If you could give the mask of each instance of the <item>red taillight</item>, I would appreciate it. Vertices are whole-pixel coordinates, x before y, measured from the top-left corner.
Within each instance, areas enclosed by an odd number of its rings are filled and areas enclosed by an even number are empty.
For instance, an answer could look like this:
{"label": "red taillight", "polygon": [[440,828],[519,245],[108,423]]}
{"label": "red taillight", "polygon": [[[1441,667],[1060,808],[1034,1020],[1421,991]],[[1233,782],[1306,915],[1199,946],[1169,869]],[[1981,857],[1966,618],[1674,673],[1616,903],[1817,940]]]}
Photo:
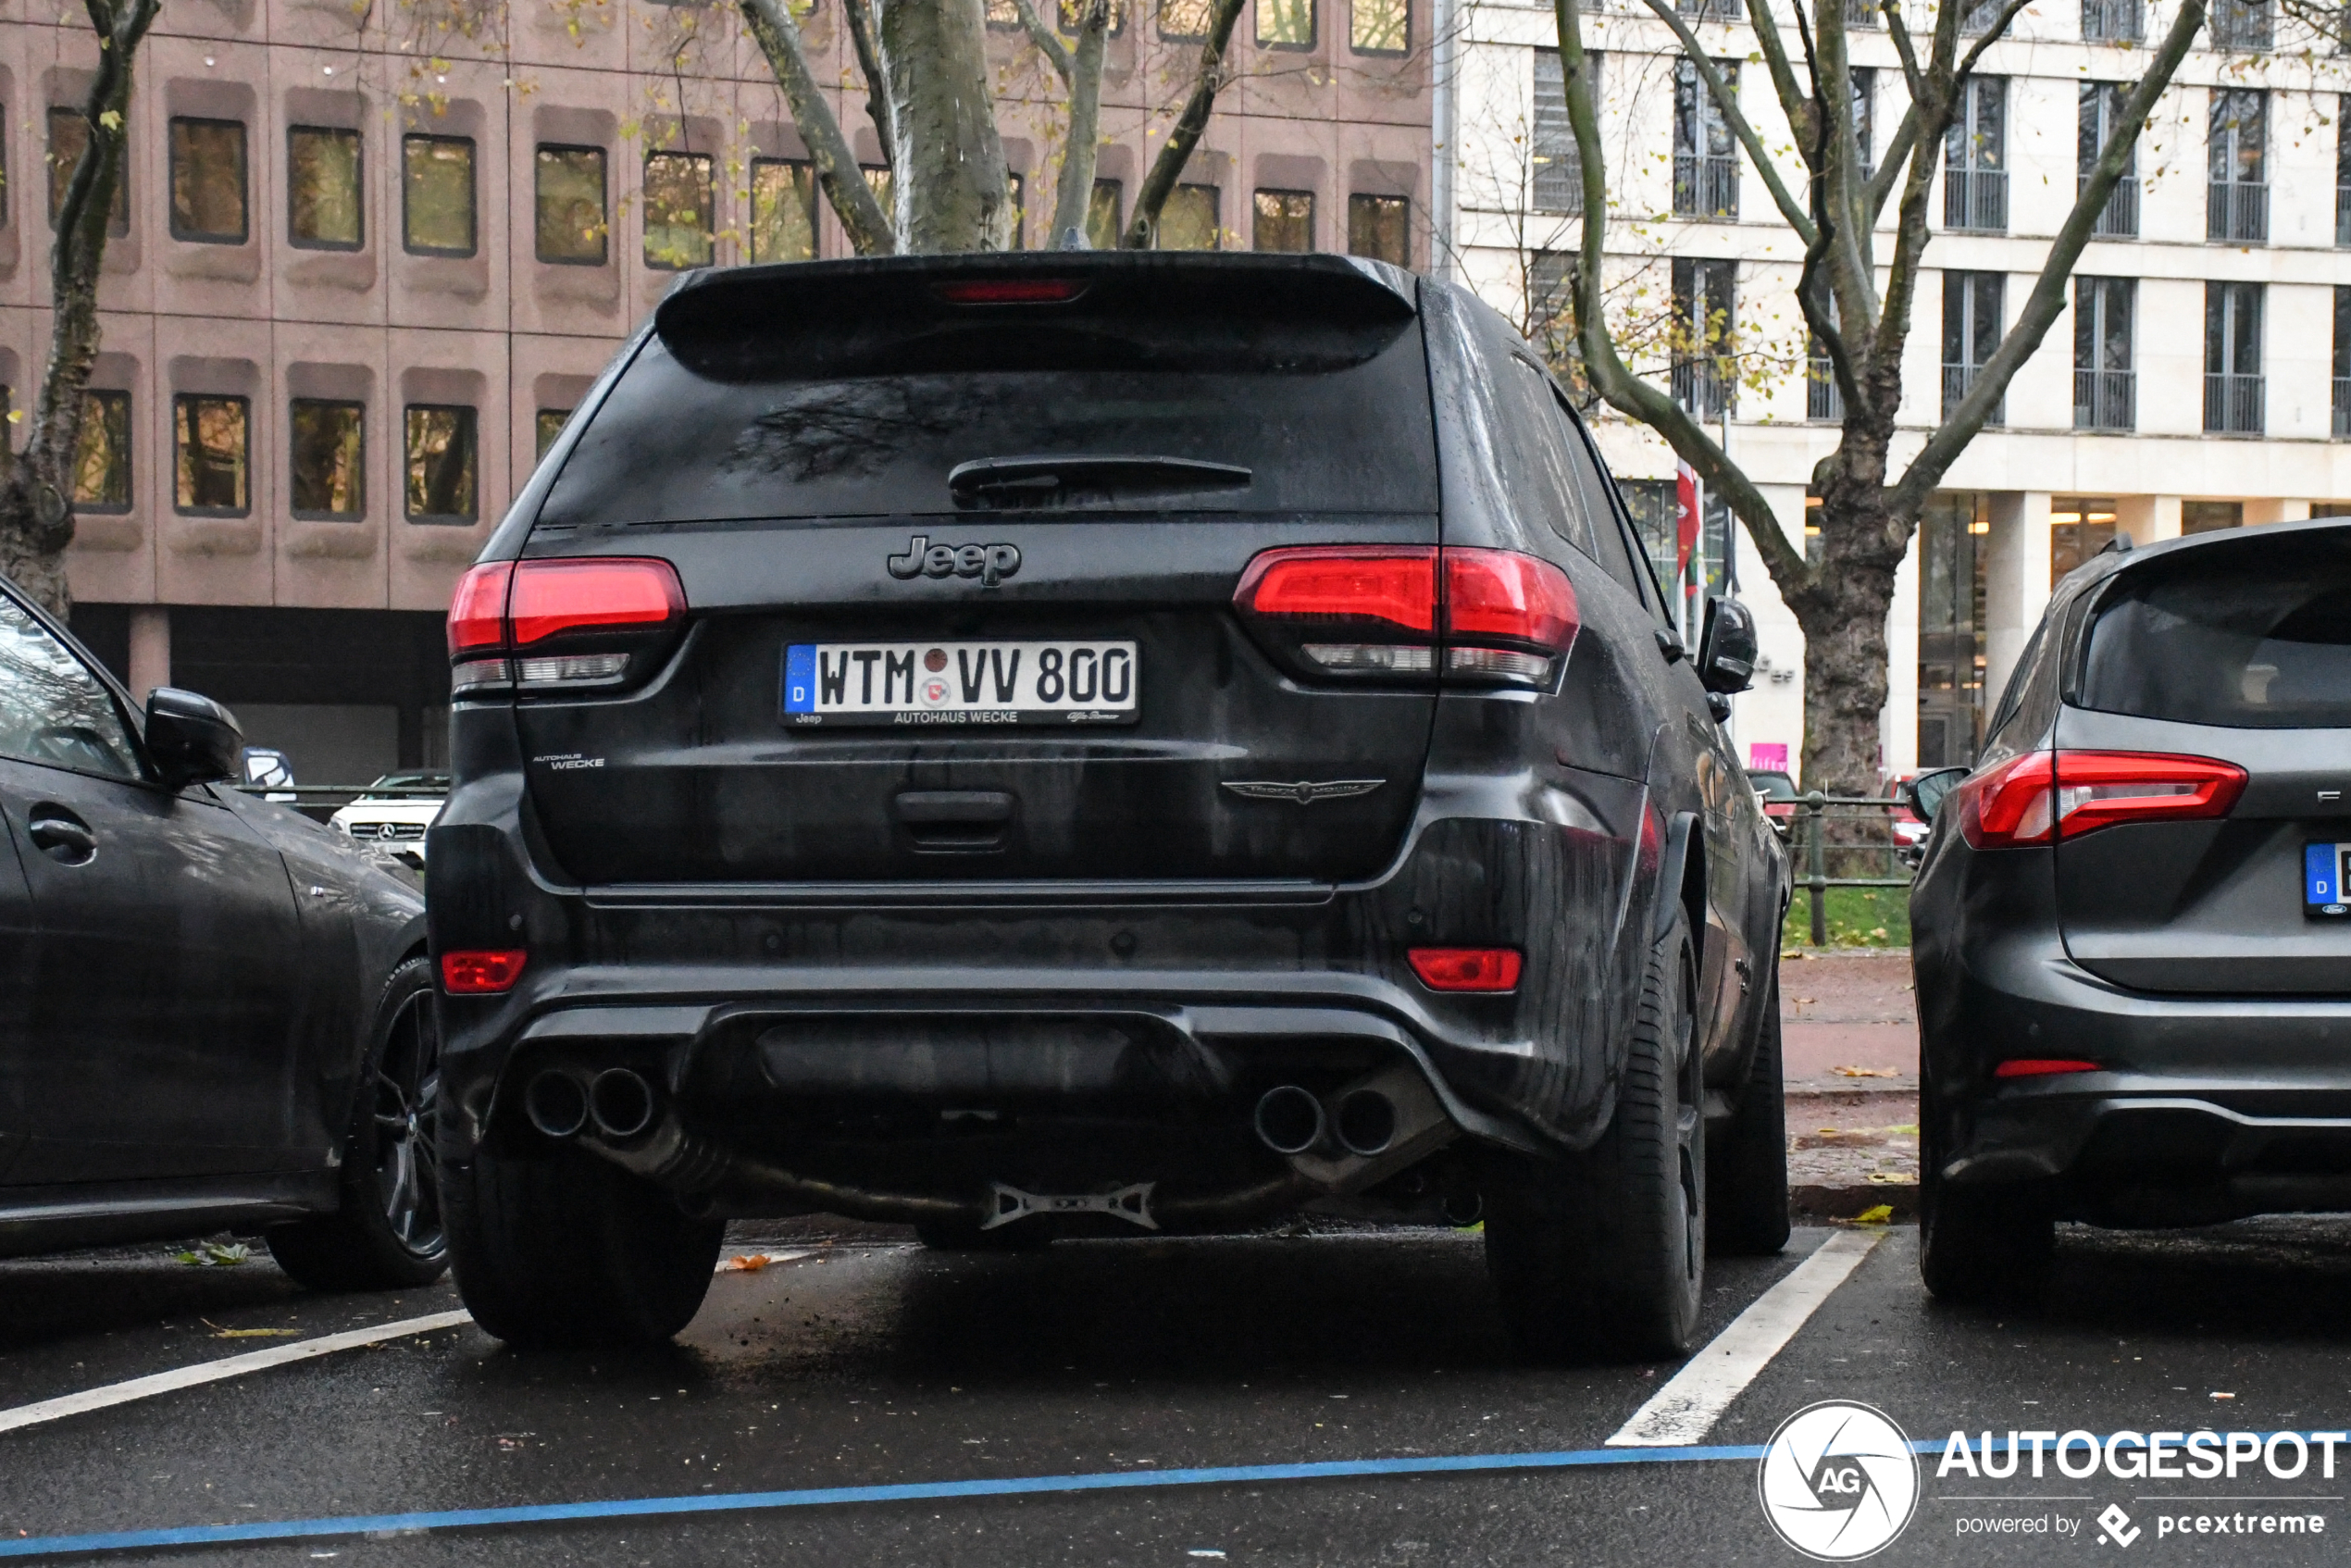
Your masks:
{"label": "red taillight", "polygon": [[1567,574],[1544,560],[1506,551],[1461,547],[1316,546],[1267,550],[1250,560],[1235,592],[1236,607],[1255,628],[1278,641],[1312,672],[1378,678],[1434,675],[1441,645],[1446,674],[1475,681],[1549,686],[1577,631],[1579,614]]}
{"label": "red taillight", "polygon": [[1000,279],[940,283],[935,286],[936,295],[951,304],[972,305],[1063,303],[1077,298],[1087,287],[1083,279]]}
{"label": "red taillight", "polygon": [[1954,792],[1960,831],[1972,848],[2022,847],[2078,837],[2103,828],[2130,822],[2217,818],[2228,815],[2248,778],[2242,766],[2216,759],[2183,754],[2063,750],[2026,753],[1965,781]]}
{"label": "red taillight", "polygon": [[1506,992],[1516,988],[1523,967],[1522,954],[1515,949],[1460,948],[1415,948],[1408,951],[1409,963],[1423,984],[1434,990],[1452,992]]}
{"label": "red taillight", "polygon": [[496,994],[507,991],[516,983],[526,965],[528,952],[523,950],[456,951],[441,954],[441,967],[443,988],[448,993],[461,995]]}
{"label": "red taillight", "polygon": [[446,628],[451,656],[499,648],[504,641],[504,621],[507,592],[514,566],[513,562],[491,562],[474,566],[462,577],[452,601]]}
{"label": "red taillight", "polygon": [[2001,1062],[1994,1069],[1995,1078],[2014,1078],[2084,1073],[2102,1070],[2102,1064],[2095,1062],[2071,1059],[2017,1059]]}
{"label": "red taillight", "polygon": [[676,570],[667,561],[655,558],[589,558],[523,561],[514,574],[507,615],[514,644],[524,647],[566,631],[658,626],[684,614],[686,601]]}

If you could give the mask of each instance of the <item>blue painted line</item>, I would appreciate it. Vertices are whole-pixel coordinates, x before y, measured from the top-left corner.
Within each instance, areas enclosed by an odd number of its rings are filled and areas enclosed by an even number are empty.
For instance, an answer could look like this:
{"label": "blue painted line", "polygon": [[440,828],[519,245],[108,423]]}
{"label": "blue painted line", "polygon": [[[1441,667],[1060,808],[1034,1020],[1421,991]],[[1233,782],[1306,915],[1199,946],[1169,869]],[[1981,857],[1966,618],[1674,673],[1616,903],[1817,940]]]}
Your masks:
{"label": "blue painted line", "polygon": [[662,1497],[393,1514],[354,1516],[0,1539],[0,1558],[119,1553],[169,1548],[360,1536],[400,1535],[474,1528],[856,1504],[1277,1482],[1760,1459],[1761,1445],[1647,1449],[1633,1448],[1325,1462],[859,1486],[705,1496]]}

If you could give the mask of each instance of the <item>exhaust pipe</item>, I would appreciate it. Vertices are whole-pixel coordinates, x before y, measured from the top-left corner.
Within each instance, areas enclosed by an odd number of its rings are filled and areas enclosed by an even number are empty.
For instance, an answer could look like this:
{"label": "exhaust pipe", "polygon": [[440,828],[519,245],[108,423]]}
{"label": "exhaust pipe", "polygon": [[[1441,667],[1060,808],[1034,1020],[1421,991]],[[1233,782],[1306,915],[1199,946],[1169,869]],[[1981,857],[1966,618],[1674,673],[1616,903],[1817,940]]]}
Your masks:
{"label": "exhaust pipe", "polygon": [[1275,1153],[1290,1157],[1306,1152],[1321,1142],[1326,1126],[1322,1102],[1309,1090],[1298,1085],[1285,1085],[1267,1090],[1256,1104],[1253,1120],[1255,1132],[1263,1144]]}
{"label": "exhaust pipe", "polygon": [[1393,1101],[1382,1091],[1367,1088],[1351,1090],[1340,1099],[1336,1109],[1335,1130],[1337,1141],[1348,1152],[1363,1157],[1374,1157],[1387,1151],[1395,1139],[1399,1117]]}
{"label": "exhaust pipe", "polygon": [[528,1085],[523,1102],[528,1119],[538,1131],[550,1139],[564,1139],[578,1134],[589,1121],[589,1096],[576,1078],[559,1070],[550,1069],[540,1072]]}
{"label": "exhaust pipe", "polygon": [[656,1102],[651,1085],[639,1074],[628,1068],[612,1068],[597,1076],[588,1092],[588,1108],[599,1133],[610,1140],[624,1141],[636,1137],[653,1124]]}

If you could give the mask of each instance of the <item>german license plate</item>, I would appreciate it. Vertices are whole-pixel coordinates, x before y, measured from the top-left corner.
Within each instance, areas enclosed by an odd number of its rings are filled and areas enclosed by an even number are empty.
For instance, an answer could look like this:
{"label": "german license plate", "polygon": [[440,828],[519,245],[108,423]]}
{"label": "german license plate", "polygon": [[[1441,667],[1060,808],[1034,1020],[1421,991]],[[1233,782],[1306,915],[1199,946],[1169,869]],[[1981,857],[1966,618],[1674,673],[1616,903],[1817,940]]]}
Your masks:
{"label": "german license plate", "polygon": [[1135,723],[1138,716],[1138,656],[1135,641],[970,641],[794,644],[785,650],[781,691],[782,719],[790,727],[972,728],[1014,726],[1094,726]]}
{"label": "german license plate", "polygon": [[2351,898],[2345,894],[2346,880],[2351,880],[2351,843],[2310,843],[2306,846],[2305,893],[2306,915],[2318,918],[2344,918],[2351,915]]}

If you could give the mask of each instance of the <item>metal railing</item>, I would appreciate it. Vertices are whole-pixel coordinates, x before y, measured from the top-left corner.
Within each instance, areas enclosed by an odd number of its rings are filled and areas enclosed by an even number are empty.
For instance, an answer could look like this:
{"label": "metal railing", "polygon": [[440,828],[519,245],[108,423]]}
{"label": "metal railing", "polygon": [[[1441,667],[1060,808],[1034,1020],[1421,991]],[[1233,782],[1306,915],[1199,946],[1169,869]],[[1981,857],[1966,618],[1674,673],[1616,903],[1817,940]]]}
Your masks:
{"label": "metal railing", "polygon": [[2075,369],[2073,425],[2077,429],[2129,430],[2134,428],[2134,372],[2127,371]]}
{"label": "metal railing", "polygon": [[2335,243],[2339,246],[2351,246],[2351,185],[2338,184],[2336,201]]}
{"label": "metal railing", "polygon": [[1874,29],[1884,27],[1883,14],[1876,0],[1845,0],[1845,20],[1847,28]]}
{"label": "metal railing", "polygon": [[2208,183],[2208,239],[2266,243],[2269,209],[2267,182],[2219,181]]}
{"label": "metal railing", "polygon": [[1720,361],[1710,356],[1675,355],[1670,367],[1671,395],[1684,409],[1701,418],[1718,417],[1731,409],[1734,379]]}
{"label": "metal railing", "polygon": [[1677,215],[1736,218],[1738,210],[1739,167],[1737,157],[1676,153],[1673,162],[1673,210]]}
{"label": "metal railing", "polygon": [[1861,796],[1833,796],[1815,790],[1798,798],[1784,825],[1793,856],[1803,868],[1795,884],[1809,899],[1810,944],[1825,947],[1828,938],[1826,894],[1832,888],[1908,888],[1918,847],[1902,840],[1893,827],[1898,814],[1909,815],[1906,803],[1898,799]]}
{"label": "metal railing", "polygon": [[[2139,231],[2138,181],[2133,177],[2125,177],[2116,184],[2094,223],[2093,235],[2104,237],[2136,237]],[[2077,196],[2089,181],[2085,174],[2077,182]]]}
{"label": "metal railing", "polygon": [[2264,429],[2264,378],[2257,374],[2207,373],[2205,377],[2205,429],[2208,432],[2259,435]]}
{"label": "metal railing", "polygon": [[2008,185],[2005,169],[1947,168],[1945,178],[1945,228],[1951,230],[1997,232],[2006,230]]}
{"label": "metal railing", "polygon": [[1975,0],[1962,15],[1959,23],[1959,30],[1962,34],[1971,35],[1985,32],[1998,20],[2004,7],[1999,0]]}
{"label": "metal railing", "polygon": [[2144,40],[2144,16],[2140,0],[2083,0],[2081,10],[2082,39],[2091,43],[2138,43]]}
{"label": "metal railing", "polygon": [[1841,424],[1846,415],[1840,390],[1835,380],[1832,362],[1825,358],[1814,358],[1808,360],[1807,418],[1811,421]]}
{"label": "metal railing", "polygon": [[[1946,363],[1943,367],[1942,386],[1942,417],[1949,419],[1971,388],[1983,367]],[[1995,404],[1985,422],[1988,428],[2004,427],[2004,397]]]}
{"label": "metal railing", "polygon": [[2336,437],[2351,436],[2351,377],[2332,377],[2332,434]]}
{"label": "metal railing", "polygon": [[2213,49],[2264,51],[2273,46],[2273,8],[2270,0],[2214,0],[2208,17],[2208,37]]}
{"label": "metal railing", "polygon": [[1677,0],[1676,9],[1685,18],[1698,20],[1733,21],[1745,19],[1745,0]]}

